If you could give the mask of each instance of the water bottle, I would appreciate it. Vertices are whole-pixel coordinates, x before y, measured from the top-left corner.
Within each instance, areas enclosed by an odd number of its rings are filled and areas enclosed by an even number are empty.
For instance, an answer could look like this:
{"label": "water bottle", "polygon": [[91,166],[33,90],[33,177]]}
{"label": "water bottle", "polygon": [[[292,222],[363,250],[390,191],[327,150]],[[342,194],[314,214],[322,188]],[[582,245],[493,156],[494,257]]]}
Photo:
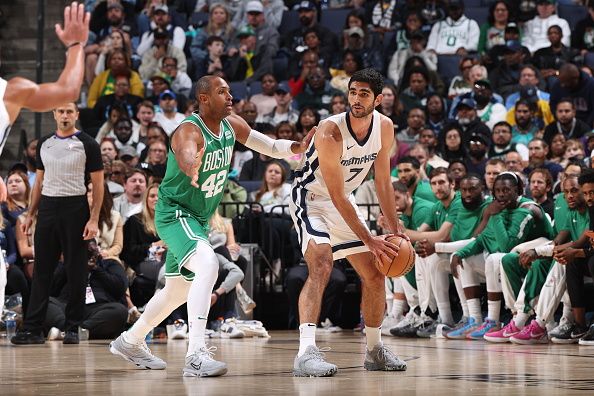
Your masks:
{"label": "water bottle", "polygon": [[10,341],[12,337],[16,336],[16,328],[17,324],[15,319],[6,319],[5,323],[6,325],[7,339]]}
{"label": "water bottle", "polygon": [[79,326],[78,330],[79,340],[80,341],[88,341],[89,339],[89,330],[85,328]]}

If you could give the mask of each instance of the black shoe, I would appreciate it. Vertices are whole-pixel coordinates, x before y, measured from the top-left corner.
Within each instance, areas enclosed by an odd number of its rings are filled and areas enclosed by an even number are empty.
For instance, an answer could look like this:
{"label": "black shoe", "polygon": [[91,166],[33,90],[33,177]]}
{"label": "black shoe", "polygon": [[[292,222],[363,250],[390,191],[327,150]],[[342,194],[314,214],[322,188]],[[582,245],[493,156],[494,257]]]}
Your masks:
{"label": "black shoe", "polygon": [[590,327],[583,337],[579,339],[579,344],[582,345],[594,345],[594,324],[590,326]]}
{"label": "black shoe", "polygon": [[66,331],[65,334],[63,341],[63,344],[79,344],[79,336],[77,331]]}
{"label": "black shoe", "polygon": [[15,336],[10,339],[11,343],[17,345],[43,344],[45,343],[45,339],[42,333],[35,333],[28,331],[18,331]]}
{"label": "black shoe", "polygon": [[571,333],[571,338],[577,340],[581,338],[585,335],[588,330],[588,328],[579,324],[576,324]]}

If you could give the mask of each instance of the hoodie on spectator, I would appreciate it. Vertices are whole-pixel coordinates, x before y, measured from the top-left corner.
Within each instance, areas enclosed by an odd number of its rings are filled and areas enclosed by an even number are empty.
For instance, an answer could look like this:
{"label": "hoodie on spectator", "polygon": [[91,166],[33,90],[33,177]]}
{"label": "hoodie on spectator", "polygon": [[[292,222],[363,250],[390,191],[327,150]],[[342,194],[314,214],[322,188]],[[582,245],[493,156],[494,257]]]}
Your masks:
{"label": "hoodie on spectator", "polygon": [[530,51],[532,53],[542,48],[548,47],[551,45],[548,39],[548,29],[552,26],[556,25],[561,27],[563,35],[562,42],[565,46],[570,46],[571,31],[567,21],[556,15],[551,15],[550,17],[543,19],[538,16],[527,22],[526,23],[523,30],[522,45],[527,47]]}
{"label": "hoodie on spectator", "polygon": [[455,54],[460,47],[464,48],[469,52],[477,50],[480,33],[479,27],[476,21],[470,19],[463,15],[457,21],[453,21],[449,16],[443,21],[439,21],[432,27],[427,46],[427,50],[433,50],[440,55],[448,55]]}

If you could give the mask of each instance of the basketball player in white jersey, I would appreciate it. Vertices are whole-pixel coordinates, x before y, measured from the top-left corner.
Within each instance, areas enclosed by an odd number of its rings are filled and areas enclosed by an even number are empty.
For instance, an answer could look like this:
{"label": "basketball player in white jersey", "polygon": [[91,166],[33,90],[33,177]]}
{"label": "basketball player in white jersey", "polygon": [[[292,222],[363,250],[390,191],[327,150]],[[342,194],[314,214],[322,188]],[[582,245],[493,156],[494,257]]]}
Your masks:
{"label": "basketball player in white jersey", "polygon": [[66,64],[57,81],[50,83],[38,84],[21,77],[15,77],[7,81],[0,77],[0,129],[0,156],[3,150],[11,126],[18,116],[22,108],[37,112],[44,112],[52,110],[64,103],[74,102],[78,99],[84,74],[84,46],[88,38],[89,30],[90,13],[85,13],[83,4],[74,3],[64,8],[64,28],[56,23],[55,29],[57,36],[66,47]]}
{"label": "basketball player in white jersey", "polygon": [[382,101],[383,77],[374,69],[364,69],[353,74],[349,82],[348,100],[351,110],[328,118],[320,124],[296,174],[293,185],[290,209],[309,270],[309,276],[299,297],[300,337],[299,351],[294,363],[293,375],[315,377],[335,375],[338,366],[327,363],[315,343],[316,324],[319,319],[323,292],[328,282],[334,260],[346,257],[362,279],[362,309],[366,327],[367,349],[364,366],[367,370],[406,371],[406,364],[382,344],[380,329],[385,308],[384,275],[374,266],[374,259],[390,260],[388,255],[395,256],[399,248],[382,237],[372,235],[356,205],[352,192],[361,185],[373,165],[375,173],[375,183],[380,206],[387,219],[389,231],[396,233],[400,231],[390,176],[389,153],[394,141],[394,129],[392,121],[373,109]]}

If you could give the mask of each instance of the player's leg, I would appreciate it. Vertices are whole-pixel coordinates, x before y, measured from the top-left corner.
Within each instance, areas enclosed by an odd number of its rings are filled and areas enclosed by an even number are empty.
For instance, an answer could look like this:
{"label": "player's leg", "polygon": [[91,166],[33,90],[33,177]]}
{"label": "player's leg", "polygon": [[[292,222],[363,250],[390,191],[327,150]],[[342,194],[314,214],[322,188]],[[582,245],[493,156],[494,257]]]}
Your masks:
{"label": "player's leg", "polygon": [[[450,286],[448,273],[449,267],[449,261],[447,256],[434,254],[426,258],[431,276],[431,285],[432,293],[436,299],[440,320],[440,324],[446,325],[451,328],[454,324],[454,323],[449,296],[449,286]],[[431,334],[435,334],[434,330]]]}
{"label": "player's leg", "polygon": [[205,333],[208,315],[210,309],[211,295],[219,273],[219,262],[212,248],[206,239],[199,239],[196,244],[194,252],[188,257],[186,261],[181,263],[181,272],[187,276],[185,270],[190,271],[194,274],[190,288],[187,302],[189,326],[189,343],[186,358],[186,364],[183,370],[184,376],[201,377],[224,375],[227,371],[226,364],[213,359],[213,351],[205,346]]}
{"label": "player's leg", "polygon": [[294,222],[303,254],[308,267],[308,276],[301,291],[298,302],[300,326],[300,341],[299,350],[294,360],[293,375],[298,376],[317,377],[334,375],[337,371],[337,366],[324,361],[324,355],[317,347],[315,341],[315,335],[321,309],[322,300],[325,288],[329,280],[333,264],[333,257],[328,227],[324,218],[325,213],[334,210],[331,200],[314,200],[305,191],[297,189],[293,193],[297,195],[302,194],[306,197],[302,200],[295,200],[290,202],[290,212]]}
{"label": "player's leg", "polygon": [[409,306],[409,311],[397,324],[390,329],[390,334],[397,337],[416,337],[418,328],[423,323],[422,312],[420,302],[417,280],[417,266],[415,261],[415,266],[404,276],[398,278],[401,286],[404,297],[396,297],[399,298],[404,298]]}
{"label": "player's leg", "polygon": [[487,256],[485,262],[485,273],[487,289],[488,307],[488,314],[482,326],[470,335],[471,338],[476,339],[482,339],[484,335],[492,331],[497,331],[500,329],[500,325],[499,321],[501,304],[503,297],[501,286],[500,275],[501,258],[506,255],[503,253],[495,253]]}
{"label": "player's leg", "polygon": [[365,323],[365,330],[367,345],[366,356],[364,366],[367,370],[396,371],[401,371],[406,370],[406,363],[401,360],[386,347],[382,343],[380,326],[382,321],[385,304],[384,281],[385,276],[380,272],[374,264],[374,256],[369,252],[364,252],[347,256],[348,260],[361,278],[362,292],[362,302],[361,307]]}
{"label": "player's leg", "polygon": [[481,325],[483,320],[480,301],[480,281],[485,277],[485,258],[483,254],[480,254],[462,259],[462,267],[458,267],[458,275],[466,297],[469,311],[469,316],[467,324],[459,328],[447,333],[446,337],[452,339],[466,339],[469,334],[475,330]]}

